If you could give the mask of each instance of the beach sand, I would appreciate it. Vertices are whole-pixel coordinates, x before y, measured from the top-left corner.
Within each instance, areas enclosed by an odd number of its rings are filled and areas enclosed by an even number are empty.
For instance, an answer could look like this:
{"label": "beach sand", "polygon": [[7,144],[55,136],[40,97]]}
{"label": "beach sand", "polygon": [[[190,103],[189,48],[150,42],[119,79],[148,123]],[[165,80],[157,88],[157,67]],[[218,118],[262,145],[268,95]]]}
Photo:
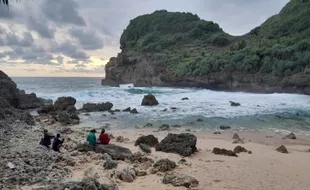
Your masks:
{"label": "beach sand", "polygon": [[[207,190],[224,190],[228,189],[247,190],[288,190],[292,189],[299,190],[305,190],[310,189],[309,170],[310,172],[310,139],[306,136],[297,136],[297,140],[281,139],[286,134],[273,134],[265,132],[237,132],[242,139],[244,139],[244,144],[234,144],[232,137],[235,131],[221,131],[222,134],[216,135],[210,132],[188,132],[197,136],[197,147],[199,151],[190,157],[186,157],[186,164],[180,165],[173,171],[195,177],[199,182],[199,186],[194,189]],[[114,182],[118,184],[120,190],[142,190],[146,189],[167,190],[182,190],[188,188],[175,186],[162,184],[163,174],[161,173],[139,177],[132,183],[127,183],[119,180],[115,181],[110,178],[111,171],[104,170],[100,161],[89,159],[85,163],[81,163],[76,166],[71,168],[73,174],[65,181],[77,181],[82,179],[85,175],[85,171],[97,177],[99,182],[106,183],[110,183]],[[129,148],[133,153],[139,151],[139,148],[133,145],[138,136],[152,134],[161,140],[169,133],[181,133],[186,131],[182,128],[169,131],[154,132],[154,129],[142,129],[112,130],[106,131],[115,137],[122,136],[129,139],[127,142],[119,143],[113,138],[110,143]],[[212,149],[215,147],[233,150],[238,145],[240,145],[253,152],[252,154],[244,153],[238,154],[238,157],[231,157],[212,154]],[[162,158],[167,158],[177,163],[182,157],[176,154],[157,152],[152,148],[152,153],[147,156],[156,161]],[[74,132],[68,136],[83,142],[86,137],[88,129],[72,128]],[[286,154],[275,151],[281,145],[285,145],[290,153]],[[117,170],[124,168],[131,165],[122,161],[118,161],[119,164]]]}

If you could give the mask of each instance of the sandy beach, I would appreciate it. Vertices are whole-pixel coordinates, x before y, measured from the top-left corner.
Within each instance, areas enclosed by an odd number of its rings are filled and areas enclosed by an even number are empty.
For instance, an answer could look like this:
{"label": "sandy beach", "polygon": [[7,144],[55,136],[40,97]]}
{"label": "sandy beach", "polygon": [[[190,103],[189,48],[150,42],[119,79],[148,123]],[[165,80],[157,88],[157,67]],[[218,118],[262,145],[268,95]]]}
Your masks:
{"label": "sandy beach", "polygon": [[[304,190],[309,189],[310,185],[308,173],[310,169],[309,161],[310,153],[310,140],[308,136],[297,135],[297,140],[282,139],[286,134],[274,134],[263,132],[237,132],[244,141],[245,144],[233,144],[232,136],[237,131],[220,131],[222,134],[214,134],[210,132],[187,132],[182,128],[166,131],[154,132],[156,129],[139,129],[117,130],[107,131],[115,137],[121,136],[128,139],[123,142],[116,142],[116,139],[112,139],[111,143],[128,148],[134,153],[141,150],[133,145],[139,136],[152,134],[161,141],[168,133],[193,133],[197,138],[197,144],[198,152],[188,157],[184,157],[170,153],[158,152],[153,148],[151,153],[146,156],[156,161],[165,157],[177,163],[177,168],[173,171],[195,177],[199,182],[199,186],[193,189],[199,189],[204,190],[208,189],[215,190],[235,189],[242,190],[264,190],[269,189],[280,190],[286,190],[293,189]],[[136,190],[148,188],[149,189],[175,190],[188,189],[185,187],[176,187],[162,183],[164,173],[150,174],[141,177],[137,177],[132,183],[127,183],[120,180],[115,180],[110,177],[113,171],[104,170],[102,166],[102,160],[96,158],[97,154],[89,152],[84,154],[80,154],[74,158],[78,163],[73,167],[69,167],[72,172],[70,176],[64,181],[77,181],[81,180],[86,176],[95,176],[99,182],[106,184],[115,183],[118,185],[120,190]],[[241,145],[253,154],[241,153],[236,157],[218,155],[212,154],[212,149],[215,147],[233,150],[237,145]],[[77,140],[81,142],[85,141],[89,129],[76,127],[69,127],[73,132],[65,137]],[[281,145],[285,145],[290,153],[286,154],[281,153],[275,150]],[[123,161],[117,161],[118,165],[117,170],[133,165]],[[35,186],[26,186],[21,189],[31,189]],[[65,154],[69,153],[64,147],[61,151]],[[185,159],[186,163],[180,164],[180,159]],[[65,147],[70,143],[68,142],[63,146]]]}

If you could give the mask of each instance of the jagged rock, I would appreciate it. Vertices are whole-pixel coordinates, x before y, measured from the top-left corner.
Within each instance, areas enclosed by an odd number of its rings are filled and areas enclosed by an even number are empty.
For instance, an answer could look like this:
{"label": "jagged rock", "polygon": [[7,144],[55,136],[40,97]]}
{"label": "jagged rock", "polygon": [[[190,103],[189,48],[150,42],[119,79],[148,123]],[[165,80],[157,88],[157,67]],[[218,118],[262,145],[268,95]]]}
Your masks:
{"label": "jagged rock", "polygon": [[168,159],[160,159],[162,160],[158,160],[153,166],[155,168],[159,171],[161,172],[165,172],[173,170],[175,167],[176,169],[176,163]]}
{"label": "jagged rock", "polygon": [[170,130],[170,126],[166,124],[163,124],[163,125],[159,127],[158,131],[166,131]]}
{"label": "jagged rock", "polygon": [[43,104],[39,98],[38,99],[35,93],[30,93],[32,94],[19,94],[19,109],[28,109],[39,108],[42,104],[43,106]]}
{"label": "jagged rock", "polygon": [[129,183],[133,182],[136,178],[136,174],[135,169],[131,168],[125,168],[125,169],[121,171],[118,175],[119,179],[125,182],[129,182]]}
{"label": "jagged rock", "polygon": [[104,154],[105,153],[109,154],[112,158],[114,160],[123,160],[131,158],[132,154],[132,152],[127,148],[126,148],[119,146],[111,144],[107,144],[109,145],[97,145],[95,148],[95,152]]}
{"label": "jagged rock", "polygon": [[38,114],[47,114],[53,112],[54,108],[54,106],[52,105],[44,105],[37,110]]}
{"label": "jagged rock", "polygon": [[0,70],[0,97],[2,97],[13,107],[18,108],[19,106],[19,90],[17,89],[17,85],[12,81],[10,77],[8,77],[5,73]]}
{"label": "jagged rock", "polygon": [[60,183],[62,184],[57,183],[56,185],[52,185],[48,187],[42,189],[41,187],[40,190],[119,190],[118,186],[116,184],[108,185],[104,184],[100,184],[95,178],[86,178],[79,182],[74,182]]}
{"label": "jagged rock", "polygon": [[296,135],[293,133],[291,133],[284,138],[286,139],[294,139],[295,140],[296,139]]}
{"label": "jagged rock", "polygon": [[222,133],[218,131],[215,131],[216,132],[212,133],[218,135]]}
{"label": "jagged rock", "polygon": [[150,158],[147,157],[143,155],[142,154],[141,152],[137,152],[133,154],[129,159],[132,163],[154,163],[154,161]]}
{"label": "jagged rock", "polygon": [[129,112],[132,114],[138,114],[139,113],[136,108],[133,109]]}
{"label": "jagged rock", "polygon": [[117,82],[113,80],[109,79],[102,79],[101,84],[101,85],[105,86],[116,87],[120,87],[120,83]]}
{"label": "jagged rock", "polygon": [[103,166],[106,170],[110,170],[117,167],[118,163],[112,159],[112,157],[106,153],[104,154],[103,155],[105,162]]}
{"label": "jagged rock", "polygon": [[238,139],[234,141],[233,140],[233,144],[244,144],[244,141],[243,140],[239,138],[240,139]]}
{"label": "jagged rock", "polygon": [[174,186],[183,186],[189,188],[193,188],[198,186],[199,184],[198,180],[190,176],[173,172],[169,172],[164,175],[163,182],[165,184],[172,184]]}
{"label": "jagged rock", "polygon": [[234,152],[230,150],[217,148],[214,148],[212,152],[213,153],[217,155],[222,155],[229,156],[238,157],[238,155]]}
{"label": "jagged rock", "polygon": [[148,145],[140,143],[139,146],[139,147],[143,152],[147,153],[151,153],[152,151],[150,147]]}
{"label": "jagged rock", "polygon": [[124,141],[124,137],[123,136],[119,136],[116,138],[116,142],[123,143]]}
{"label": "jagged rock", "polygon": [[141,105],[144,106],[152,106],[157,105],[159,104],[154,95],[150,94],[149,95],[145,95],[142,101]]}
{"label": "jagged rock", "polygon": [[137,139],[135,143],[135,146],[138,146],[140,144],[145,144],[151,147],[155,147],[159,142],[157,138],[153,135],[148,135],[146,136],[142,136]]}
{"label": "jagged rock", "polygon": [[228,130],[232,128],[230,126],[222,125],[220,127],[221,130]]}
{"label": "jagged rock", "polygon": [[62,111],[66,110],[69,106],[74,106],[76,103],[76,99],[72,97],[60,97],[55,101],[54,105],[54,109],[57,110]]}
{"label": "jagged rock", "polygon": [[64,125],[72,125],[79,124],[80,120],[80,119],[77,113],[73,112],[71,113],[63,111],[59,113],[57,118],[59,122],[63,124]]}
{"label": "jagged rock", "polygon": [[87,103],[83,105],[82,110],[86,111],[87,112],[91,112],[106,111],[110,111],[112,109],[113,105],[111,102],[104,102],[106,103],[101,103],[97,104],[93,103]]}
{"label": "jagged rock", "polygon": [[231,106],[235,107],[240,106],[241,106],[241,104],[236,102],[230,101]]}
{"label": "jagged rock", "polygon": [[235,133],[232,138],[236,140],[240,139],[239,135],[236,133]]}
{"label": "jagged rock", "polygon": [[29,125],[35,125],[35,122],[32,115],[30,113],[26,112],[23,112],[21,113],[19,118],[21,119],[19,120],[22,120]]}
{"label": "jagged rock", "polygon": [[131,111],[131,107],[129,107],[125,109],[124,108],[123,112],[130,112]]}
{"label": "jagged rock", "polygon": [[234,153],[238,154],[244,152],[248,152],[245,148],[241,146],[238,146],[234,148]]}
{"label": "jagged rock", "polygon": [[277,151],[283,153],[287,154],[288,152],[287,148],[283,145],[282,145],[276,149]]}
{"label": "jagged rock", "polygon": [[189,98],[187,97],[183,97],[185,98],[180,99],[184,101],[185,100],[189,100]]}
{"label": "jagged rock", "polygon": [[156,151],[160,151],[170,153],[175,153],[184,156],[189,156],[197,151],[196,145],[197,139],[193,134],[185,133],[177,134],[173,134],[169,133],[156,147]]}

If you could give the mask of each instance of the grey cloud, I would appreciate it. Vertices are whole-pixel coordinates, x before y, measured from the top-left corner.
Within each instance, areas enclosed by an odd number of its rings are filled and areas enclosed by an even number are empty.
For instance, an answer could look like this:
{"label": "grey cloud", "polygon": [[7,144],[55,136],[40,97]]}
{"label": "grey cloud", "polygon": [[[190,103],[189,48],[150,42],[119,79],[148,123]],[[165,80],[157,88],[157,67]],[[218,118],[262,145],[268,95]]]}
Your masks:
{"label": "grey cloud", "polygon": [[97,35],[95,31],[91,30],[87,30],[80,28],[73,28],[69,30],[69,34],[70,33],[72,37],[76,38],[84,49],[89,50],[103,49],[103,39],[98,35]]}
{"label": "grey cloud", "polygon": [[10,46],[18,46],[27,47],[31,46],[34,42],[34,40],[31,34],[32,33],[26,32],[24,32],[22,37],[17,36],[17,35],[12,33],[8,33],[5,38],[6,38],[5,41],[5,45]]}
{"label": "grey cloud", "polygon": [[87,54],[84,52],[80,50],[79,50],[78,46],[74,44],[69,41],[65,41],[64,43],[58,44],[56,43],[52,44],[51,51],[54,53],[62,54],[75,59],[87,59],[89,58]]}
{"label": "grey cloud", "polygon": [[49,21],[43,18],[34,18],[31,16],[30,16],[27,21],[28,28],[35,31],[43,38],[47,38],[49,39],[54,38],[55,32],[56,30],[51,28]]}
{"label": "grey cloud", "polygon": [[78,11],[79,5],[73,0],[44,0],[42,4],[42,8],[43,12],[47,18],[59,24],[72,24],[76,25],[85,26],[86,24],[84,19],[80,15]]}
{"label": "grey cloud", "polygon": [[55,58],[56,60],[59,64],[63,64],[64,58],[63,56],[59,55]]}

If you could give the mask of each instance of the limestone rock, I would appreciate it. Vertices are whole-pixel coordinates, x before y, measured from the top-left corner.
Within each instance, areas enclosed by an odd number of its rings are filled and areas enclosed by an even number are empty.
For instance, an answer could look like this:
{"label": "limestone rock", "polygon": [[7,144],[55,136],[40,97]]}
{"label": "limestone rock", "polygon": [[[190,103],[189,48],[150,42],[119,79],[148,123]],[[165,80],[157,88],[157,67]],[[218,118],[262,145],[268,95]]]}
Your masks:
{"label": "limestone rock", "polygon": [[117,167],[118,163],[112,159],[112,157],[106,153],[103,154],[103,155],[105,162],[103,166],[106,170],[110,170]]}
{"label": "limestone rock", "polygon": [[166,124],[163,124],[163,125],[159,127],[158,131],[166,131],[170,130],[170,126]]}
{"label": "limestone rock", "polygon": [[283,145],[282,145],[276,149],[277,151],[283,153],[287,154],[288,152],[287,148]]}
{"label": "limestone rock", "polygon": [[109,145],[98,145],[95,147],[95,151],[98,153],[102,153],[102,154],[106,153],[110,155],[111,156],[113,160],[125,160],[126,158],[130,158],[132,156],[132,152],[127,148],[126,148],[119,146],[111,144],[107,144]]}
{"label": "limestone rock", "polygon": [[212,152],[213,153],[217,155],[222,155],[229,156],[238,157],[238,155],[234,152],[230,150],[217,148],[214,148]]}
{"label": "limestone rock", "polygon": [[248,152],[245,148],[241,146],[238,146],[234,148],[234,153],[238,154],[244,152]]}
{"label": "limestone rock", "polygon": [[72,97],[61,97],[57,99],[54,104],[54,109],[57,110],[62,111],[66,110],[69,106],[74,106],[76,103],[76,99]]}
{"label": "limestone rock", "polygon": [[192,134],[188,133],[174,134],[169,133],[156,147],[156,151],[160,151],[170,153],[174,153],[178,154],[182,156],[189,156],[197,151],[196,145],[197,141],[197,137]]}
{"label": "limestone rock", "polygon": [[148,135],[146,136],[142,136],[137,139],[135,143],[135,146],[138,146],[140,144],[145,144],[151,147],[155,147],[159,142],[157,138],[153,135]]}
{"label": "limestone rock", "polygon": [[159,104],[154,95],[150,94],[149,95],[145,95],[142,101],[141,105],[144,106],[152,106],[157,105]]}
{"label": "limestone rock", "polygon": [[169,172],[164,175],[163,182],[165,184],[172,184],[174,186],[183,186],[189,188],[193,188],[198,186],[199,184],[198,180],[190,176],[173,172]]}
{"label": "limestone rock", "polygon": [[240,139],[239,135],[236,133],[235,133],[232,138],[236,140]]}
{"label": "limestone rock", "polygon": [[139,144],[139,148],[144,152],[149,154],[150,153],[152,152],[151,148],[147,145],[145,144],[141,144],[143,143]]}
{"label": "limestone rock", "polygon": [[176,163],[168,159],[162,159],[160,160],[159,160],[152,166],[156,169],[161,172],[165,172],[173,170],[175,167],[176,169]]}
{"label": "limestone rock", "polygon": [[286,139],[294,139],[295,140],[296,139],[296,135],[293,133],[291,133],[284,138]]}

